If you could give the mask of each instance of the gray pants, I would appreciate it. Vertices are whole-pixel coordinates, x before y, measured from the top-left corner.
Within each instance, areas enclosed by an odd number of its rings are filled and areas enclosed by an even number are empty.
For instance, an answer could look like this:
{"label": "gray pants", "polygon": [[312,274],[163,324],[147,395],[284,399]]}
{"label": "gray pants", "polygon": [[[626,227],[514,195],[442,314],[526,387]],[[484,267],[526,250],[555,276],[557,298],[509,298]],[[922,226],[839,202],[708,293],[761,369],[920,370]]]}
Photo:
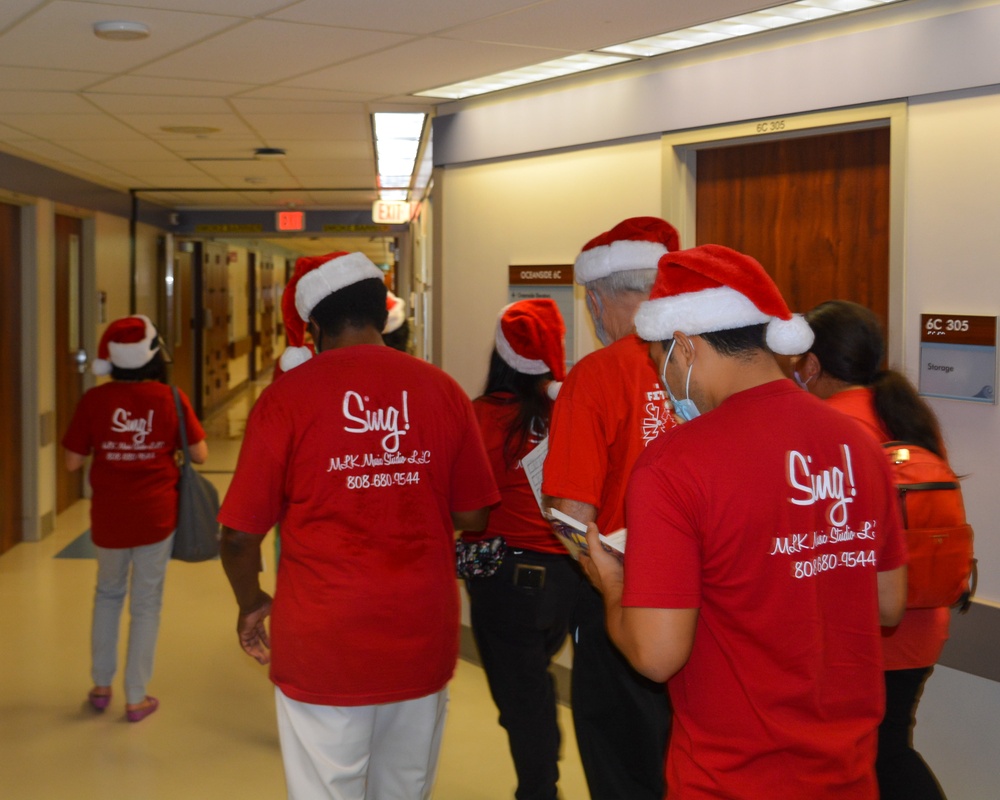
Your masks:
{"label": "gray pants", "polygon": [[92,680],[96,686],[110,686],[117,669],[118,633],[125,596],[128,591],[130,619],[125,674],[126,704],[139,704],[146,698],[146,686],[151,677],[160,617],[165,573],[171,554],[173,539],[173,533],[167,539],[150,545],[121,549],[97,548],[98,571],[92,622]]}

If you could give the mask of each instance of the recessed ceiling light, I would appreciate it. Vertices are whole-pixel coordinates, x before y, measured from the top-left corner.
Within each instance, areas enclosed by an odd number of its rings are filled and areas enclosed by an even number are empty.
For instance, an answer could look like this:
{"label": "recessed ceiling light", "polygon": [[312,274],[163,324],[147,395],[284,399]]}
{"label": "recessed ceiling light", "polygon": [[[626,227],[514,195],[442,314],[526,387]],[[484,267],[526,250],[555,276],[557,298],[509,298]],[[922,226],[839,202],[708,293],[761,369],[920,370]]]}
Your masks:
{"label": "recessed ceiling light", "polygon": [[97,37],[108,40],[123,41],[129,41],[147,38],[150,34],[149,26],[143,23],[126,21],[102,21],[94,23],[93,28],[94,33]]}
{"label": "recessed ceiling light", "polygon": [[254,150],[254,157],[261,160],[277,160],[284,159],[286,155],[286,151],[282,148],[262,147]]}
{"label": "recessed ceiling light", "polygon": [[181,125],[177,126],[162,126],[159,130],[169,133],[197,135],[205,135],[218,132],[222,129],[216,127],[187,125]]}

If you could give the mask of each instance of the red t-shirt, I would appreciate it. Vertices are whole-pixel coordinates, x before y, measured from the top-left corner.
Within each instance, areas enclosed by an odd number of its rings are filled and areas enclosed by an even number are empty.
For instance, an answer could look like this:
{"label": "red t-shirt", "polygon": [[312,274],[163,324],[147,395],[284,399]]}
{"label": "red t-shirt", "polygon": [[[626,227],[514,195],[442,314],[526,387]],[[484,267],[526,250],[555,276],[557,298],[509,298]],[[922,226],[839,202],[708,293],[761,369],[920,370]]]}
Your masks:
{"label": "red t-shirt", "polygon": [[676,424],[654,365],[648,354],[648,344],[632,334],[587,356],[574,366],[560,390],[553,412],[548,453],[544,466],[543,491],[546,495],[587,503],[597,508],[597,526],[603,532],[613,532],[625,526],[624,498],[630,472],[636,460],[649,443]]}
{"label": "red t-shirt", "polygon": [[272,680],[292,699],[313,704],[348,706],[395,702],[426,696],[443,688],[453,673],[458,651],[459,602],[455,573],[454,532],[450,514],[493,505],[500,500],[470,402],[457,383],[436,367],[385,346],[363,345],[327,351],[288,372],[264,390],[251,413],[233,480],[218,519],[233,529],[263,536],[280,520],[282,544],[272,616]]}
{"label": "red t-shirt", "polygon": [[[946,607],[923,609],[908,609],[899,625],[893,628],[882,627],[882,637],[884,665],[885,670],[896,670],[928,667],[936,663],[949,636],[950,610]],[[874,395],[872,389],[859,387],[838,392],[827,399],[827,404],[859,421],[879,443],[891,441],[892,437],[881,422],[874,407]]]}
{"label": "red t-shirt", "polygon": [[686,665],[668,682],[675,715],[666,769],[670,797],[805,800],[863,800],[878,797],[873,764],[884,703],[876,573],[904,565],[906,557],[888,466],[880,449],[852,422],[784,379],[732,395],[715,409],[664,435],[641,456],[630,481],[627,502],[629,525],[623,604],[639,608],[699,608],[693,649]]}
{"label": "red t-shirt", "polygon": [[519,453],[513,465],[508,466],[503,452],[508,429],[519,408],[509,393],[476,398],[473,405],[501,497],[501,504],[491,511],[487,529],[482,534],[464,534],[463,538],[472,541],[502,535],[509,547],[517,549],[523,548],[541,552],[566,553],[565,549],[553,533],[548,522],[543,518],[519,458],[539,444],[543,436],[530,435]]}
{"label": "red t-shirt", "polygon": [[[87,391],[81,399],[62,442],[66,449],[81,455],[95,454],[90,470],[90,483],[93,490],[91,508],[91,533],[95,545],[107,548],[130,548],[162,541],[176,528],[179,472],[173,455],[181,446],[176,410],[171,387],[155,381],[134,382],[113,380]],[[189,445],[203,441],[205,434],[184,393],[180,390]]]}

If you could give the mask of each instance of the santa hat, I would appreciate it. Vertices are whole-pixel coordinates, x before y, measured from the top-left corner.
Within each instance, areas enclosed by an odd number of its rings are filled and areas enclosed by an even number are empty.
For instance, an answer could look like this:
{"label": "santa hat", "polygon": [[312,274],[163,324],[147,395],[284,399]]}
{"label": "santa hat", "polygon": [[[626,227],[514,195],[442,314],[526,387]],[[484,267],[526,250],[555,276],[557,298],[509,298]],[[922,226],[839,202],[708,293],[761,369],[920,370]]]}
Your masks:
{"label": "santa hat", "polygon": [[641,269],[656,269],[658,260],[666,253],[678,250],[680,246],[678,233],[671,224],[662,219],[654,217],[633,217],[625,220],[588,242],[576,259],[574,272],[577,283],[585,284],[619,271]]}
{"label": "santa hat", "polygon": [[646,341],[660,341],[671,339],[676,331],[693,335],[766,323],[766,344],[773,352],[786,355],[800,354],[809,350],[813,340],[812,330],[801,315],[791,313],[774,282],[757,260],[724,246],[709,244],[666,255],[660,259],[657,275],[649,299],[641,304],[635,318],[636,332]]}
{"label": "santa hat", "polygon": [[403,300],[390,291],[387,291],[387,298],[386,302],[388,315],[386,323],[382,333],[385,334],[393,333],[401,327],[406,320],[406,306]]}
{"label": "santa hat", "polygon": [[565,332],[565,325],[556,303],[548,298],[520,300],[501,309],[496,328],[495,343],[497,353],[504,362],[519,372],[530,375],[540,375],[551,372],[555,381],[562,381],[565,376],[565,356],[563,339]]}
{"label": "santa hat", "polygon": [[113,366],[121,369],[137,369],[149,363],[159,349],[157,330],[148,317],[141,315],[134,315],[116,320],[108,325],[101,338],[98,349],[98,357],[92,363],[91,367],[93,374],[100,376],[111,374]]}
{"label": "santa hat", "polygon": [[297,260],[293,275],[286,286],[282,298],[282,312],[289,345],[278,360],[282,370],[286,372],[310,359],[314,351],[305,345],[305,327],[311,313],[318,303],[334,292],[363,279],[376,278],[382,281],[383,272],[361,253],[341,251],[318,256],[301,257]]}

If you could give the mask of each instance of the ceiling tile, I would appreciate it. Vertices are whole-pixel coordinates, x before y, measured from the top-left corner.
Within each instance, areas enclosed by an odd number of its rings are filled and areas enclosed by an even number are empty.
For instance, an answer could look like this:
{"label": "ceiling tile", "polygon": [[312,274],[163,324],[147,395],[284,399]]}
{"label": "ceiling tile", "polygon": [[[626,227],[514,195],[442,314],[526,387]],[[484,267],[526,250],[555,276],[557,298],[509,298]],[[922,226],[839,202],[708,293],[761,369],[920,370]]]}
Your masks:
{"label": "ceiling tile", "polygon": [[356,56],[384,49],[411,38],[397,34],[341,30],[276,21],[255,20],[135,70],[139,75],[179,78],[197,78],[208,74],[221,81],[246,81],[268,84]]}
{"label": "ceiling tile", "polygon": [[392,51],[392,59],[381,55],[360,58],[287,81],[289,85],[317,88],[328,86],[347,86],[389,94],[406,94],[565,56],[565,51],[530,48],[436,38],[420,40],[399,46]]}
{"label": "ceiling tile", "polygon": [[[0,36],[0,65],[73,69],[81,65],[92,71],[117,73],[145,63],[239,23],[235,18],[201,13],[196,14],[132,8],[123,11],[122,7],[94,3],[57,0],[45,5],[36,13],[17,24]],[[108,41],[97,38],[92,31],[94,21],[122,18],[126,13],[126,20],[147,23],[154,34],[141,41]]]}
{"label": "ceiling tile", "polygon": [[311,24],[361,29],[373,29],[406,33],[427,34],[471,21],[488,18],[519,8],[536,4],[539,0],[476,0],[472,3],[465,0],[442,0],[432,3],[416,3],[411,0],[367,0],[362,3],[332,3],[327,0],[304,0],[287,9],[270,14],[270,19],[282,19]]}
{"label": "ceiling tile", "polygon": [[337,159],[318,162],[292,162],[288,165],[293,174],[300,175],[303,186],[318,188],[342,188],[374,186],[376,174],[374,160],[348,161]]}
{"label": "ceiling tile", "polygon": [[82,95],[91,103],[112,114],[183,114],[187,115],[198,114],[231,114],[231,109],[225,100],[219,97],[190,97],[151,95],[111,94],[86,92]]}
{"label": "ceiling tile", "polygon": [[108,115],[94,109],[93,113],[81,114],[22,114],[0,115],[0,120],[14,127],[31,132],[43,138],[67,142],[100,139],[136,140],[142,138],[140,134]]}
{"label": "ceiling tile", "polygon": [[[685,27],[712,19],[717,19],[744,12],[749,4],[744,0],[707,0],[697,3],[677,3],[660,0],[616,0],[613,4],[603,0],[549,0],[543,3],[532,4],[510,14],[458,26],[443,35],[468,40],[560,48],[576,51],[585,51]],[[767,7],[778,3],[776,2],[757,2],[757,7]]]}
{"label": "ceiling tile", "polygon": [[[83,141],[67,142],[67,148],[87,158],[100,161],[105,160],[116,161],[163,161],[169,159],[171,154],[166,149],[154,142],[142,139],[125,141],[105,139]],[[174,159],[178,165],[185,163],[180,159]]]}
{"label": "ceiling tile", "polygon": [[[213,13],[250,18],[275,10],[288,5],[289,0],[122,0],[122,2],[112,2],[108,5],[120,5],[126,7],[136,7],[177,11],[203,12],[208,5]],[[77,2],[100,3],[103,0],[77,0]]]}
{"label": "ceiling tile", "polygon": [[17,87],[18,90],[35,92],[76,91],[109,77],[107,74],[80,70],[61,70],[26,67],[16,67],[0,66],[0,86],[9,87]]}
{"label": "ceiling tile", "polygon": [[365,114],[365,104],[358,102],[343,102],[289,99],[259,99],[239,97],[230,101],[239,113],[246,115],[287,114],[351,113],[355,114]]}
{"label": "ceiling tile", "polygon": [[374,156],[373,146],[370,139],[348,141],[331,139],[311,140],[282,139],[282,147],[289,153],[285,163],[302,164],[305,169],[312,169],[315,162],[327,163],[330,158],[353,160],[367,160],[368,163],[372,163]]}
{"label": "ceiling tile", "polygon": [[331,140],[341,139],[348,140],[368,140],[371,136],[371,130],[367,115],[349,114],[302,114],[268,115],[246,114],[245,118],[248,124],[261,135],[272,141],[278,141],[286,137],[290,139]]}
{"label": "ceiling tile", "polygon": [[262,87],[244,92],[239,95],[240,99],[263,99],[296,100],[324,102],[365,102],[373,98],[372,93],[364,92],[344,91],[333,89],[300,88],[282,84]]}
{"label": "ceiling tile", "polygon": [[102,93],[145,96],[175,96],[183,98],[190,97],[227,97],[252,88],[254,84],[180,79],[157,78],[127,75],[106,81],[88,88],[88,94]]}
{"label": "ceiling tile", "polygon": [[6,91],[0,90],[0,115],[19,114],[80,114],[97,113],[95,108],[77,95],[69,92],[51,91]]}
{"label": "ceiling tile", "polygon": [[235,177],[242,179],[246,177],[261,177],[288,180],[290,176],[279,161],[265,161],[249,158],[245,160],[208,160],[191,162],[207,174],[223,179]]}

